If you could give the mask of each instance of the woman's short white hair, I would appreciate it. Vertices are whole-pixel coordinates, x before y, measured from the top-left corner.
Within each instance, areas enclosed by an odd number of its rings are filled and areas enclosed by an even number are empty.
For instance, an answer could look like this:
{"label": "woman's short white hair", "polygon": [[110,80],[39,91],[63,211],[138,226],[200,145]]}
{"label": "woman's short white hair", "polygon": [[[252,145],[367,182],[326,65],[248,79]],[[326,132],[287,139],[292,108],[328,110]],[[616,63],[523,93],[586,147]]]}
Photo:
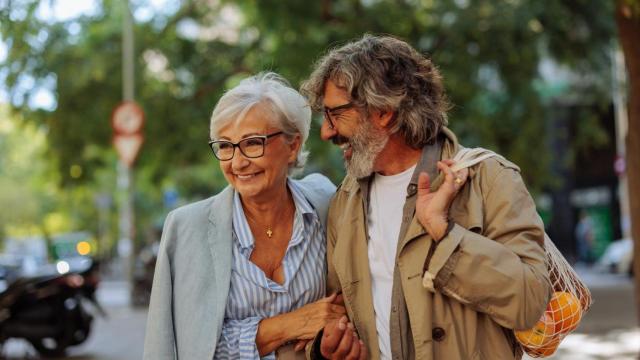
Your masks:
{"label": "woman's short white hair", "polygon": [[290,141],[297,135],[301,136],[301,145],[295,162],[289,166],[289,175],[303,170],[309,153],[305,149],[305,145],[309,132],[311,120],[311,109],[304,97],[289,85],[283,77],[273,72],[264,72],[242,80],[237,86],[229,90],[220,98],[213,111],[210,122],[210,139],[218,139],[218,131],[223,127],[234,121],[238,122],[243,120],[249,111],[256,106],[260,106],[264,110],[271,125],[281,130]]}

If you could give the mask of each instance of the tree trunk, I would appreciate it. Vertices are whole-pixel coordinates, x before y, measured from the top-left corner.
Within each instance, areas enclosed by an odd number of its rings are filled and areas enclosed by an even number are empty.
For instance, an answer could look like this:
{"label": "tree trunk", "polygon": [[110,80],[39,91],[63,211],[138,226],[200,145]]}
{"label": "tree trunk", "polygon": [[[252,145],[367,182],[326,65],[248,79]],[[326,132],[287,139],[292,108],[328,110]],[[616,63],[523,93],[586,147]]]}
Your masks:
{"label": "tree trunk", "polygon": [[629,5],[630,1],[617,0],[616,19],[620,43],[623,51],[629,80],[628,131],[626,141],[626,169],[628,177],[628,187],[630,210],[631,232],[634,243],[634,256],[633,265],[635,281],[635,294],[636,310],[638,317],[638,321],[640,325],[640,46],[637,45],[640,38],[640,15]]}

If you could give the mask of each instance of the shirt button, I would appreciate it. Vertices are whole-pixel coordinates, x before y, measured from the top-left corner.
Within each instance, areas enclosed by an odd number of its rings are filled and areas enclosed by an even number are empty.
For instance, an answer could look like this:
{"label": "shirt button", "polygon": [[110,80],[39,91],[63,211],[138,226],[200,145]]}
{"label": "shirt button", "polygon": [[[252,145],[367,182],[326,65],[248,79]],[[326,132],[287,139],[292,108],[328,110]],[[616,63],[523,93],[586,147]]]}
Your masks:
{"label": "shirt button", "polygon": [[443,340],[446,334],[445,330],[443,328],[439,327],[436,327],[432,329],[432,337],[435,341],[439,341],[438,342]]}
{"label": "shirt button", "polygon": [[397,306],[394,305],[392,308],[392,312],[397,312]]}
{"label": "shirt button", "polygon": [[410,184],[407,189],[408,194],[411,195],[415,194],[417,191],[417,185],[413,184]]}

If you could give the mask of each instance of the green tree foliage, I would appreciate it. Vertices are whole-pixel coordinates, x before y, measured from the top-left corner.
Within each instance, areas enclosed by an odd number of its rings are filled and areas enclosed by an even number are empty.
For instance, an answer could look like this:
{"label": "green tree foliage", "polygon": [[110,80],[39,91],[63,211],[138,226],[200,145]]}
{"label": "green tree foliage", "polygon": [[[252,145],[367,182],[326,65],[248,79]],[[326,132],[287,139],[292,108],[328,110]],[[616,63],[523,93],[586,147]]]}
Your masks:
{"label": "green tree foliage", "polygon": [[6,107],[0,107],[0,208],[4,210],[0,212],[0,240],[5,234],[31,228],[39,228],[42,224],[42,212],[51,199],[45,176],[48,173],[46,163],[42,160],[45,147],[45,136],[34,124],[25,122],[15,117],[10,117]]}
{"label": "green tree foliage", "polygon": [[[207,147],[209,115],[221,93],[244,76],[268,69],[280,72],[296,86],[309,74],[313,62],[329,48],[369,33],[389,33],[407,40],[421,51],[429,54],[442,71],[453,106],[449,123],[467,146],[481,146],[498,150],[522,166],[529,185],[540,189],[549,180],[543,176],[552,155],[543,144],[549,121],[554,118],[554,93],[539,69],[546,60],[570,68],[573,79],[561,93],[571,93],[582,102],[602,106],[608,103],[609,46],[613,36],[613,3],[581,0],[555,2],[526,0],[435,1],[431,0],[326,0],[317,1],[251,0],[225,1],[193,0],[173,3],[148,18],[138,18],[135,25],[136,99],[146,111],[145,142],[137,164],[137,186],[150,202],[160,202],[162,187],[171,185],[188,197],[204,197],[226,185]],[[121,61],[122,1],[98,0],[96,12],[67,20],[43,19],[37,16],[40,0],[11,0],[0,12],[0,33],[8,51],[0,76],[5,76],[13,110],[47,129],[50,150],[48,156],[58,167],[62,186],[88,186],[104,190],[98,172],[115,168],[109,116],[121,98]],[[338,150],[319,141],[317,121],[308,145],[313,152],[308,170],[322,171],[338,182],[343,174]],[[45,110],[29,106],[38,86],[50,87],[55,93],[55,107]],[[585,126],[575,144],[592,144],[603,141],[597,126]],[[131,1],[134,13],[144,7],[144,2]],[[81,168],[81,176],[71,176],[73,166]],[[588,91],[578,86],[587,81]]]}
{"label": "green tree foliage", "polygon": [[[543,98],[534,85],[540,80],[539,69],[541,59],[549,58],[568,65],[579,76],[608,75],[607,47],[613,31],[611,17],[601,15],[612,13],[612,4],[581,1],[558,2],[516,1],[321,1],[308,3],[296,1],[243,1],[191,1],[136,25],[136,97],[146,111],[145,143],[139,164],[153,168],[154,180],[160,180],[173,170],[196,164],[212,165],[206,148],[208,116],[217,99],[229,83],[240,77],[266,69],[279,71],[297,85],[309,72],[313,61],[328,48],[358,37],[365,32],[394,34],[408,40],[423,52],[430,54],[442,70],[454,107],[450,117],[452,126],[469,144],[493,147],[504,152],[533,173],[547,165],[530,149],[544,135],[545,118],[553,115],[545,112]],[[119,1],[103,0],[95,14],[59,22],[36,17],[39,0],[11,1],[3,12],[2,35],[10,50],[4,65],[8,72],[6,82],[13,95],[13,105],[49,128],[51,147],[59,163],[64,184],[74,180],[67,175],[71,166],[79,165],[84,169],[81,181],[91,177],[95,169],[109,165],[91,152],[92,146],[110,147],[111,130],[108,117],[121,96],[121,35],[122,7]],[[34,111],[27,106],[29,90],[18,85],[29,77],[36,85],[53,81],[57,104],[54,111]],[[315,156],[317,169],[331,171],[336,162],[322,163],[323,156]],[[324,147],[312,141],[311,148],[324,154]],[[597,99],[601,93],[583,93]],[[22,92],[28,97],[20,102]],[[540,180],[530,179],[536,186]]]}
{"label": "green tree foliage", "polygon": [[[547,184],[544,179],[534,174],[545,173],[551,153],[531,150],[540,147],[547,123],[554,115],[554,109],[547,106],[549,89],[544,88],[539,69],[542,60],[552,60],[571,68],[576,78],[589,79],[589,91],[574,87],[570,91],[584,103],[605,106],[609,103],[607,92],[609,68],[608,48],[613,32],[613,5],[606,2],[571,1],[557,2],[483,0],[479,1],[317,1],[310,4],[292,1],[239,1],[249,23],[258,29],[262,64],[278,64],[284,74],[294,81],[303,78],[312,68],[308,65],[330,46],[337,46],[366,32],[392,34],[408,40],[421,51],[430,55],[441,70],[454,107],[450,115],[450,125],[467,145],[489,147],[503,152],[523,167],[529,183],[537,189]],[[583,126],[575,144],[603,143],[602,133],[597,126]]]}

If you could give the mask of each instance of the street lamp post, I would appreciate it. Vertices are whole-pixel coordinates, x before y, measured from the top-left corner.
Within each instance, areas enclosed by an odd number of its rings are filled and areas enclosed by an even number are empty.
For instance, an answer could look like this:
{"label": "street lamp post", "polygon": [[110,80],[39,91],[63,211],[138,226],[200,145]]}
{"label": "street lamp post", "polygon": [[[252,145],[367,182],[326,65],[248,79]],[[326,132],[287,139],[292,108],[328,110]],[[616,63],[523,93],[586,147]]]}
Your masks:
{"label": "street lamp post", "polygon": [[612,60],[613,96],[613,100],[615,112],[615,124],[617,157],[614,166],[616,172],[618,176],[618,190],[620,209],[620,224],[623,238],[631,238],[630,210],[627,175],[626,169],[626,151],[625,140],[627,136],[628,120],[626,92],[626,75],[624,57],[621,49],[617,47],[613,50]]}

